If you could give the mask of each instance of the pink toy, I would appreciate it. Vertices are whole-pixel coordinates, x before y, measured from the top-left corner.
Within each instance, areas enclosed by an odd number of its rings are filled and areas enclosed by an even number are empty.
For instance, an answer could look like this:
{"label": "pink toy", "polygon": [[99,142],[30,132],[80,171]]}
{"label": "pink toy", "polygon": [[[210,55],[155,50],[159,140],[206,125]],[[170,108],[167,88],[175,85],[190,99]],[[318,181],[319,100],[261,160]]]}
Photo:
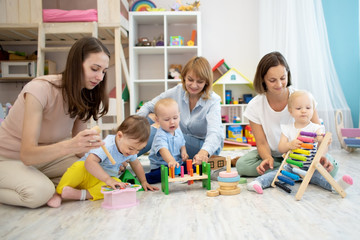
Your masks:
{"label": "pink toy", "polygon": [[114,190],[108,186],[102,186],[101,191],[104,195],[104,200],[102,204],[100,205],[104,208],[111,209],[124,208],[131,207],[136,205],[140,202],[136,198],[136,191],[140,189],[142,185],[133,185],[126,183],[127,185],[125,189],[118,189]]}

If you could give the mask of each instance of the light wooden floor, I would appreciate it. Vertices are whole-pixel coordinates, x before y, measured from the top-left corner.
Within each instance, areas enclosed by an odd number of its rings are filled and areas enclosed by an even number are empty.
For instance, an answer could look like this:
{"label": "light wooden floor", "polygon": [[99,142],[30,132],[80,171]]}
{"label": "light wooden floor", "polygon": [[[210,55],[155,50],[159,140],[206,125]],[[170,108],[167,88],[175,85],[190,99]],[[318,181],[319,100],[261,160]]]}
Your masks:
{"label": "light wooden floor", "polygon": [[[350,154],[341,149],[331,152],[340,164],[339,177],[345,173],[350,174],[354,180],[354,185],[347,189],[347,197],[343,199],[337,194],[329,192],[315,186],[308,187],[301,201],[296,201],[294,197],[296,190],[289,194],[277,189],[266,189],[262,195],[247,191],[245,185],[241,185],[242,191],[239,195],[229,196],[207,197],[199,182],[189,186],[185,184],[174,183],[170,184],[170,194],[166,196],[161,192],[138,192],[139,205],[131,208],[114,210],[108,210],[101,208],[101,201],[67,202],[57,209],[45,207],[37,209],[28,209],[9,206],[0,204],[0,239],[132,239],[283,239],[359,239],[360,233],[360,191],[359,187],[360,179],[360,150]],[[212,189],[218,188],[217,182],[212,182]],[[142,160],[147,169],[148,161]]]}

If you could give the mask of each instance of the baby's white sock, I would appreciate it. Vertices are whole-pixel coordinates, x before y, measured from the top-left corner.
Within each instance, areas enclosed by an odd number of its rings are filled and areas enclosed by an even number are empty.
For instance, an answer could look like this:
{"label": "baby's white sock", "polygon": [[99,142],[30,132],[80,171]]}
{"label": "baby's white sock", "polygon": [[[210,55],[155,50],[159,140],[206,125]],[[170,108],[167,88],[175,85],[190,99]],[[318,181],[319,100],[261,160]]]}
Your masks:
{"label": "baby's white sock", "polygon": [[82,201],[86,200],[86,190],[84,189],[81,190],[81,195],[80,200]]}
{"label": "baby's white sock", "polygon": [[257,181],[252,181],[252,182],[247,184],[247,189],[250,191],[254,191],[260,194],[264,193],[263,192],[263,190],[260,183]]}
{"label": "baby's white sock", "polygon": [[347,175],[343,175],[343,177],[342,178],[338,180],[338,183],[344,190],[349,187],[353,184],[353,180],[351,176]]}

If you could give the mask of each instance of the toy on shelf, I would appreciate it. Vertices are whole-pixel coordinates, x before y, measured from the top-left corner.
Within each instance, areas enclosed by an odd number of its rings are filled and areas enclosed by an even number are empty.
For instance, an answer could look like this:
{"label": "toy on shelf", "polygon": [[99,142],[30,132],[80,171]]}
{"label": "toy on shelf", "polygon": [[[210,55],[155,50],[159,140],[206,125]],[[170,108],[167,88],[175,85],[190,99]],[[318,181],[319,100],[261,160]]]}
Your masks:
{"label": "toy on shelf", "polygon": [[136,43],[136,46],[151,46],[152,44],[148,38],[146,37],[142,37],[138,39],[138,43]]}
{"label": "toy on shelf", "polygon": [[184,38],[181,36],[170,36],[170,46],[184,46]]}
{"label": "toy on shelf", "polygon": [[156,8],[156,6],[152,1],[148,0],[138,0],[133,3],[130,8],[130,11],[148,11]]}
{"label": "toy on shelf", "polygon": [[211,188],[211,183],[210,164],[205,162],[203,162],[201,166],[202,167],[202,171],[200,174],[200,166],[196,164],[196,173],[193,172],[192,161],[193,160],[187,160],[186,162],[188,173],[189,174],[184,174],[184,166],[180,166],[180,176],[176,177],[175,167],[170,168],[166,167],[163,165],[161,165],[161,188],[163,192],[167,195],[169,194],[169,183],[174,182],[184,181],[188,181],[189,185],[193,183],[194,180],[202,180],[202,187],[207,189],[210,190]]}
{"label": "toy on shelf", "polygon": [[240,193],[241,191],[240,187],[238,187],[239,181],[240,181],[240,177],[237,172],[238,171],[231,171],[231,157],[227,155],[226,162],[226,171],[221,171],[219,174],[218,179],[218,183],[220,187],[218,189],[214,190],[207,191],[207,196],[212,197],[214,197],[220,195],[235,195]]}
{"label": "toy on shelf", "polygon": [[349,152],[353,152],[356,148],[360,148],[360,128],[344,128],[342,111],[338,110],[337,110],[335,115],[336,129],[338,138],[342,148]]}
{"label": "toy on shelf", "polygon": [[248,126],[245,126],[244,131],[244,135],[247,141],[247,143],[251,145],[252,146],[256,146],[256,143],[255,138],[252,132],[251,126],[250,125],[246,125]]}
{"label": "toy on shelf", "polygon": [[221,59],[212,69],[214,77],[214,82],[220,78],[222,76],[228,71],[230,70],[229,66],[225,63],[224,59]]}
{"label": "toy on shelf", "polygon": [[104,199],[102,204],[100,205],[104,208],[110,209],[125,208],[134,206],[138,204],[139,204],[139,200],[137,200],[136,195],[136,191],[143,187],[140,186],[142,185],[135,185],[127,183],[126,184],[126,188],[122,189],[117,189],[115,190],[108,186],[102,186],[101,191],[104,195]]}
{"label": "toy on shelf", "polygon": [[229,123],[229,116],[227,115],[222,115],[222,123]]}
{"label": "toy on shelf", "polygon": [[[343,199],[346,195],[346,193],[343,189],[333,178],[328,171],[324,168],[320,162],[321,157],[324,155],[327,150],[328,145],[331,140],[331,133],[326,133],[322,141],[317,150],[316,149],[317,142],[314,141],[314,133],[305,132],[301,131],[298,137],[303,143],[301,149],[297,149],[288,151],[284,158],[282,163],[279,168],[271,185],[273,187],[277,186],[290,194],[291,190],[287,185],[293,186],[296,181],[303,180],[295,196],[295,200],[300,200],[302,197],[315,171],[317,170],[339,194]],[[296,174],[288,172],[284,169],[285,164],[290,164],[293,168],[293,172],[298,173]],[[307,171],[300,169],[305,166],[309,166]]]}
{"label": "toy on shelf", "polygon": [[227,126],[227,138],[238,142],[242,142],[246,143],[247,141],[247,140],[243,135],[242,130],[242,126],[240,125],[233,125],[235,126],[229,125],[231,126]]}
{"label": "toy on shelf", "polygon": [[179,79],[181,78],[181,74],[182,66],[181,64],[171,64],[169,69],[168,78],[171,79]]}
{"label": "toy on shelf", "polygon": [[187,43],[187,46],[194,46],[195,44],[196,30],[193,30],[192,32],[191,41],[190,39]]}
{"label": "toy on shelf", "polygon": [[201,1],[194,1],[194,3],[185,5],[182,5],[181,0],[177,0],[175,4],[171,7],[171,11],[197,11],[199,10],[200,2]]}

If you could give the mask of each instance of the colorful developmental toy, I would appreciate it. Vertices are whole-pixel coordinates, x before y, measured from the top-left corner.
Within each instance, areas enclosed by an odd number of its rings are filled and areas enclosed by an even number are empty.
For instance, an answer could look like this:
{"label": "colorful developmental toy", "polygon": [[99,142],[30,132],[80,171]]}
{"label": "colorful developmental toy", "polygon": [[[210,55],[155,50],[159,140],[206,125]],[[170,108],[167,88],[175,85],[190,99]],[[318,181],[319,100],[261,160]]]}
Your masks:
{"label": "colorful developmental toy", "polygon": [[226,171],[221,171],[219,174],[218,179],[218,183],[220,187],[218,189],[214,190],[207,191],[207,196],[212,197],[220,195],[235,195],[240,193],[241,191],[240,187],[238,187],[239,181],[240,181],[240,177],[237,172],[238,171],[231,171],[231,157],[227,155],[226,162]]}
{"label": "colorful developmental toy", "polygon": [[169,188],[168,183],[175,182],[184,181],[188,181],[189,185],[193,183],[193,180],[202,180],[202,187],[207,189],[210,190],[211,188],[210,164],[205,162],[202,163],[202,172],[200,175],[200,170],[198,165],[196,173],[193,172],[192,161],[193,160],[188,160],[186,162],[187,164],[187,168],[188,174],[184,174],[184,166],[180,166],[180,177],[176,177],[175,168],[173,167],[169,169],[163,165],[161,165],[161,188],[163,192],[167,195],[169,194]]}
{"label": "colorful developmental toy", "polygon": [[356,148],[360,148],[360,128],[344,128],[342,111],[338,110],[337,110],[335,115],[336,129],[338,138],[342,148],[349,152],[353,152]]}
{"label": "colorful developmental toy", "polygon": [[149,9],[156,8],[156,6],[152,1],[148,0],[137,0],[139,1],[135,1],[131,6],[130,11],[148,11]]}
{"label": "colorful developmental toy", "polygon": [[187,43],[188,46],[194,46],[195,42],[196,32],[196,30],[193,30],[192,32],[191,41],[190,39]]}
{"label": "colorful developmental toy", "polygon": [[123,208],[131,207],[137,205],[139,202],[136,197],[136,191],[143,187],[140,186],[142,185],[135,185],[127,183],[126,184],[126,188],[124,189],[117,189],[115,190],[108,186],[102,186],[101,191],[104,195],[104,202],[100,205],[104,208],[110,209]]}
{"label": "colorful developmental toy", "polygon": [[176,4],[174,4],[171,8],[172,11],[197,11],[199,10],[200,2],[201,1],[194,1],[194,3],[193,4],[183,5],[182,6],[181,0],[177,0]]}
{"label": "colorful developmental toy", "polygon": [[247,142],[247,140],[244,136],[243,138],[242,127],[241,125],[230,125],[228,126],[227,127],[227,138],[231,140],[234,140],[238,142]]}
{"label": "colorful developmental toy", "polygon": [[247,143],[251,145],[252,146],[256,146],[256,143],[255,138],[252,132],[251,126],[250,125],[246,125],[248,126],[245,126],[244,131],[244,135],[247,140]]}
{"label": "colorful developmental toy", "polygon": [[[340,195],[343,199],[346,195],[346,194],[342,187],[338,184],[322,165],[320,162],[320,158],[324,155],[327,149],[328,145],[331,140],[331,133],[326,133],[319,147],[313,138],[316,137],[316,134],[302,131],[298,136],[304,143],[300,149],[291,150],[287,152],[281,165],[271,185],[273,187],[277,186],[290,194],[291,190],[287,185],[293,186],[296,181],[303,180],[295,196],[295,200],[300,200],[306,189],[309,183],[311,178],[316,170],[323,176]],[[293,170],[296,174],[288,172],[284,169],[285,164],[290,164],[293,168]],[[309,166],[308,170],[299,169],[305,166]]]}
{"label": "colorful developmental toy", "polygon": [[211,170],[215,170],[221,168],[225,166],[226,158],[222,156],[212,155],[208,160],[208,162],[210,165]]}
{"label": "colorful developmental toy", "polygon": [[184,38],[181,36],[170,36],[170,46],[184,46]]}
{"label": "colorful developmental toy", "polygon": [[[141,185],[139,181],[129,170],[125,169],[125,171],[123,172],[119,178],[122,182],[131,184],[136,185]],[[142,188],[137,191],[144,191],[144,189]]]}
{"label": "colorful developmental toy", "polygon": [[[115,161],[107,149],[103,144],[101,147],[109,159],[113,165],[116,163]],[[94,126],[92,129],[96,130],[99,134],[101,132],[101,128],[100,130],[99,126]]]}

